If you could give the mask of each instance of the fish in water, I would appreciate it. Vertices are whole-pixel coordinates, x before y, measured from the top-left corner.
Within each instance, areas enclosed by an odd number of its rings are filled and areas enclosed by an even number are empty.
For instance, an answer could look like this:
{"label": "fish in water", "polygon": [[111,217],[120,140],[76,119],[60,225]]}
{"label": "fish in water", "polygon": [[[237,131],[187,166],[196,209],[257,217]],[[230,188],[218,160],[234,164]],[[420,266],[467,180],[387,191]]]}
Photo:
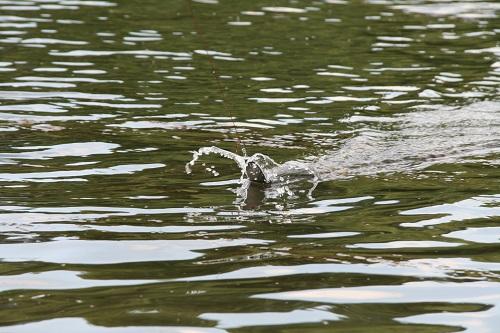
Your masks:
{"label": "fish in water", "polygon": [[260,166],[256,163],[252,161],[251,161],[247,163],[246,167],[245,172],[247,176],[250,181],[264,184],[268,182]]}
{"label": "fish in water", "polygon": [[192,167],[201,156],[213,154],[221,156],[235,161],[241,171],[241,180],[247,179],[252,182],[264,184],[279,183],[283,183],[292,181],[306,177],[316,180],[316,176],[306,163],[298,161],[289,161],[282,164],[276,163],[273,159],[266,155],[259,153],[249,156],[242,156],[220,148],[212,146],[213,147],[203,147],[198,150],[193,152],[193,158],[190,162],[186,164],[186,173],[190,174]]}

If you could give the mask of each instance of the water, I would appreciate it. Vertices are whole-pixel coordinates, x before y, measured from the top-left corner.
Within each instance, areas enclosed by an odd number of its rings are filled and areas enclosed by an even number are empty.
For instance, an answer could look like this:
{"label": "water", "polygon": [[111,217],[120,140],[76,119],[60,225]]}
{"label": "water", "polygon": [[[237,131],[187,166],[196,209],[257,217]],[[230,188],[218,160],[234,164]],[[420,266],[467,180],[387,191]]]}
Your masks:
{"label": "water", "polygon": [[[0,1],[0,187],[0,332],[207,332],[496,332],[499,325],[500,293],[499,222],[500,102],[499,3],[492,1],[342,1],[243,1],[201,0],[192,2],[193,20],[187,0],[107,1]],[[269,184],[252,184],[244,173],[249,160],[261,166]]]}

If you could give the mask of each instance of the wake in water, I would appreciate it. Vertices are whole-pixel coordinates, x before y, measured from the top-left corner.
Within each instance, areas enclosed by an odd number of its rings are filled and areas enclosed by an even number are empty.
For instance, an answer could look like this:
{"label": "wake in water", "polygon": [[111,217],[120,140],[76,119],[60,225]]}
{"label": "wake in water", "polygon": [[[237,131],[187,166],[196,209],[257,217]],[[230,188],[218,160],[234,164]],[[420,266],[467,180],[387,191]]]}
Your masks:
{"label": "wake in water", "polygon": [[478,162],[483,158],[500,153],[500,103],[492,101],[474,103],[464,107],[434,106],[421,107],[417,110],[388,117],[374,117],[352,116],[341,121],[352,125],[354,136],[346,140],[339,150],[318,157],[313,163],[314,169],[320,180],[326,180],[349,177],[397,173],[411,173],[436,165],[469,162]]}
{"label": "wake in water", "polygon": [[[247,158],[216,147],[204,147],[195,152],[192,160],[186,166],[186,170],[189,174],[192,167],[202,155],[215,154],[235,161],[241,171],[241,181],[252,177],[248,173],[248,164],[255,163],[262,171],[266,183],[286,185],[308,176],[313,184],[323,181],[360,176],[373,176],[378,174],[409,173],[425,169],[433,165],[479,161],[484,158],[500,153],[500,103],[493,101],[474,103],[464,107],[434,106],[420,107],[418,110],[386,117],[372,116],[351,116],[340,121],[350,124],[352,136],[341,143],[340,148],[305,161],[290,161],[280,164],[269,157],[259,153]],[[498,160],[490,160],[489,163],[498,163]]]}

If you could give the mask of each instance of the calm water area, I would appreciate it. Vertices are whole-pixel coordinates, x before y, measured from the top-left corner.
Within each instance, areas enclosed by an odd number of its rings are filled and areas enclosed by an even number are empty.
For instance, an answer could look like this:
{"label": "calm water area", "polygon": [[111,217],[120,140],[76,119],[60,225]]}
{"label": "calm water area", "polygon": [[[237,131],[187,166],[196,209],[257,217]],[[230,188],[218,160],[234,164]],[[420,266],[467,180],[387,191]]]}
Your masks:
{"label": "calm water area", "polygon": [[[447,333],[451,332],[500,333],[500,2],[492,0],[33,0],[0,0],[0,333],[62,332],[83,333],[211,333],[238,332]],[[242,178],[243,148],[259,162],[272,184],[254,184]],[[199,160],[185,168],[200,148]]]}

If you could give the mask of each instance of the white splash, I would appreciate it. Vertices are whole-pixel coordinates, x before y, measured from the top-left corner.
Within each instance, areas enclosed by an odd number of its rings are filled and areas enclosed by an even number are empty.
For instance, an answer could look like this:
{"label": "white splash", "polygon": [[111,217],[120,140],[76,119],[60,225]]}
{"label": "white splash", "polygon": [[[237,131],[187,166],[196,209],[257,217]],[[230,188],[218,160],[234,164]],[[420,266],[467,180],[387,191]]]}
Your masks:
{"label": "white splash", "polygon": [[257,153],[249,157],[241,156],[232,152],[213,146],[209,147],[203,147],[193,152],[193,158],[185,167],[187,175],[192,172],[192,168],[199,159],[204,155],[214,154],[235,161],[241,172],[241,182],[248,177],[246,171],[249,163],[254,163],[258,165],[264,176],[266,183],[280,183],[293,181],[293,178],[302,178],[306,176],[312,177],[314,182],[318,178],[312,168],[306,163],[298,161],[290,161],[280,164],[276,162],[268,156],[260,153]]}

